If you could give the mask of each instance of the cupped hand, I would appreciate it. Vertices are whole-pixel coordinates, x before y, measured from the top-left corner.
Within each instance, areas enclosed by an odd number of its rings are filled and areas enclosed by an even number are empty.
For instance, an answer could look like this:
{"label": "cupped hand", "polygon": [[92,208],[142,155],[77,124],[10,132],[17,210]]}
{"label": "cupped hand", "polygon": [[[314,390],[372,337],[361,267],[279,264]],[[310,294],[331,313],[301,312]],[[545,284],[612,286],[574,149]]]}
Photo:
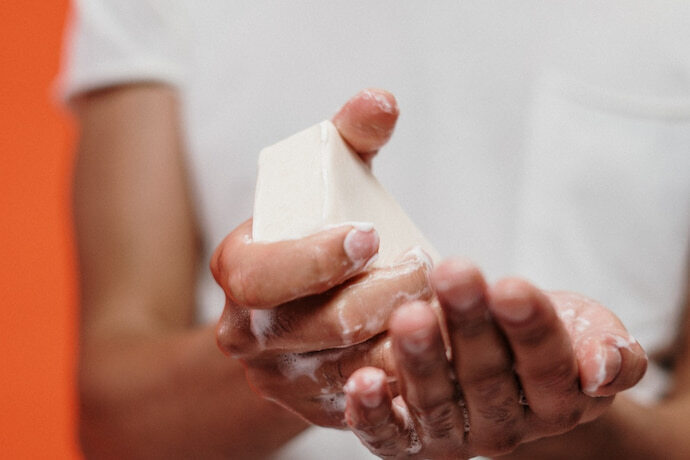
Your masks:
{"label": "cupped hand", "polygon": [[[429,268],[425,261],[410,253],[392,267],[372,269],[368,266],[377,253],[379,241],[375,230],[350,224],[331,228],[304,238],[270,243],[253,242],[250,219],[230,233],[215,251],[210,265],[213,275],[226,294],[226,306],[217,327],[217,340],[222,350],[241,359],[245,365],[249,382],[264,396],[292,410],[311,422],[326,426],[344,426],[344,396],[342,388],[348,376],[356,369],[369,362],[392,371],[392,363],[385,352],[387,339],[382,333],[393,310],[409,299],[430,299]],[[391,135],[398,115],[397,106],[392,95],[382,90],[365,90],[351,99],[334,118],[334,123],[346,141],[368,162]]]}
{"label": "cupped hand", "polygon": [[[428,302],[414,302],[400,307],[393,315],[390,325],[399,395],[391,391],[387,371],[373,367],[358,369],[347,382],[346,418],[349,426],[372,452],[382,457],[443,458],[465,458],[477,455],[493,456],[509,452],[521,443],[566,432],[579,424],[596,419],[611,404],[613,395],[634,385],[644,374],[647,361],[643,350],[614,315],[598,303],[577,294],[560,292],[544,293],[521,279],[505,279],[488,288],[478,268],[458,259],[442,263],[432,274],[432,285],[438,296],[445,323],[441,329],[433,305]],[[447,329],[448,347],[444,344],[442,329]]]}

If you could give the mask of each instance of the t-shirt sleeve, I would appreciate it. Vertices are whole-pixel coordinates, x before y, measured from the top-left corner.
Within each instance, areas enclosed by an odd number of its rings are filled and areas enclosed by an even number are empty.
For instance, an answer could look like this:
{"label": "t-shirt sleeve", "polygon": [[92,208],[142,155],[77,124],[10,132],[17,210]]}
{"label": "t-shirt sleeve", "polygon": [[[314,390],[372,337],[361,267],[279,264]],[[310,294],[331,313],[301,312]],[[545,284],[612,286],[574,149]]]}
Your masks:
{"label": "t-shirt sleeve", "polygon": [[180,87],[184,84],[188,58],[188,37],[189,29],[183,9],[184,5],[181,0],[75,0],[72,13],[66,32],[61,73],[57,82],[60,98],[66,101],[78,94],[111,86],[147,81],[156,81]]}

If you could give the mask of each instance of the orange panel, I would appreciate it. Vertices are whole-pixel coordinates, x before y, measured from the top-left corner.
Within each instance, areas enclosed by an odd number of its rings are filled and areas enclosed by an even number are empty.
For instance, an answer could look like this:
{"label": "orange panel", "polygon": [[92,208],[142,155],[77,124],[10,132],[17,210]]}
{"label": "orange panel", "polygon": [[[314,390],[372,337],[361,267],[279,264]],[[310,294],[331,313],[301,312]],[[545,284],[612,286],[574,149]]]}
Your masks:
{"label": "orange panel", "polygon": [[73,391],[76,339],[75,277],[69,218],[69,175],[72,158],[73,130],[65,114],[58,110],[52,100],[52,85],[59,66],[60,41],[68,4],[67,0],[25,0],[0,2],[0,182],[0,297],[2,304],[0,329],[0,458],[60,458],[71,459],[78,458],[74,432],[75,415]]}

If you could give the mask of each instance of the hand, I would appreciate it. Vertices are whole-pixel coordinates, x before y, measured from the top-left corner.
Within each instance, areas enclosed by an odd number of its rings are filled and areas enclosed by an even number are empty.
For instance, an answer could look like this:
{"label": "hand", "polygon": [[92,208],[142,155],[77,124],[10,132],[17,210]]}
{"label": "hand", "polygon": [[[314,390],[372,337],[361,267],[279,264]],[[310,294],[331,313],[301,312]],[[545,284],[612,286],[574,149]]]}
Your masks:
{"label": "hand", "polygon": [[[378,237],[374,231],[357,229],[350,224],[330,229],[302,239],[269,243],[251,242],[251,220],[239,226],[218,247],[212,259],[211,268],[215,278],[226,293],[226,305],[217,329],[217,339],[222,350],[241,359],[245,365],[249,382],[264,396],[294,411],[312,423],[327,426],[344,426],[344,396],[342,388],[348,375],[367,362],[391,370],[393,364],[384,352],[388,339],[381,335],[393,310],[409,299],[430,299],[429,266],[413,255],[402,258],[394,267],[367,271],[367,265],[378,250]],[[367,90],[352,98],[335,117],[334,122],[345,139],[369,162],[375,153],[389,139],[399,112],[392,95],[382,91]]]}
{"label": "hand", "polygon": [[394,398],[384,370],[368,367],[355,371],[346,385],[347,401],[346,418],[350,427],[373,453],[383,457],[444,458],[465,458],[476,455],[492,456],[509,452],[521,443],[566,432],[577,425],[598,418],[610,404],[615,394],[634,385],[646,370],[646,357],[642,349],[613,314],[597,303],[580,295],[568,293],[545,293],[519,279],[503,280],[488,288],[479,270],[466,262],[451,260],[440,265],[432,274],[432,285],[439,297],[452,353],[452,362],[447,359],[442,332],[432,305],[424,301],[406,304],[394,313],[390,327],[400,395]]}

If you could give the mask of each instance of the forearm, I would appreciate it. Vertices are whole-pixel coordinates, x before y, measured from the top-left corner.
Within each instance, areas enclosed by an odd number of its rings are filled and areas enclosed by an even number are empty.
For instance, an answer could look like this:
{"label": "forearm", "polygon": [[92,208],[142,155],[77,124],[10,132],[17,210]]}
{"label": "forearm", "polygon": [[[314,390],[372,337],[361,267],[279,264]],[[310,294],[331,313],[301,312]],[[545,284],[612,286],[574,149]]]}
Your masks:
{"label": "forearm", "polygon": [[511,459],[546,459],[559,458],[576,460],[581,459],[598,459],[625,458],[630,460],[655,458],[676,459],[690,459],[690,445],[687,441],[687,426],[690,426],[690,399],[685,395],[652,407],[642,406],[623,396],[618,396],[611,408],[600,418],[590,423],[584,424],[564,435],[543,439],[523,445],[512,454],[505,457]]}
{"label": "forearm", "polygon": [[101,458],[246,458],[263,457],[280,446],[305,428],[306,424],[293,415],[256,395],[248,386],[240,363],[222,355],[216,346],[212,327],[207,327],[153,338],[133,337],[102,340],[83,338],[79,373],[81,418],[80,423],[81,439],[86,455]]}

